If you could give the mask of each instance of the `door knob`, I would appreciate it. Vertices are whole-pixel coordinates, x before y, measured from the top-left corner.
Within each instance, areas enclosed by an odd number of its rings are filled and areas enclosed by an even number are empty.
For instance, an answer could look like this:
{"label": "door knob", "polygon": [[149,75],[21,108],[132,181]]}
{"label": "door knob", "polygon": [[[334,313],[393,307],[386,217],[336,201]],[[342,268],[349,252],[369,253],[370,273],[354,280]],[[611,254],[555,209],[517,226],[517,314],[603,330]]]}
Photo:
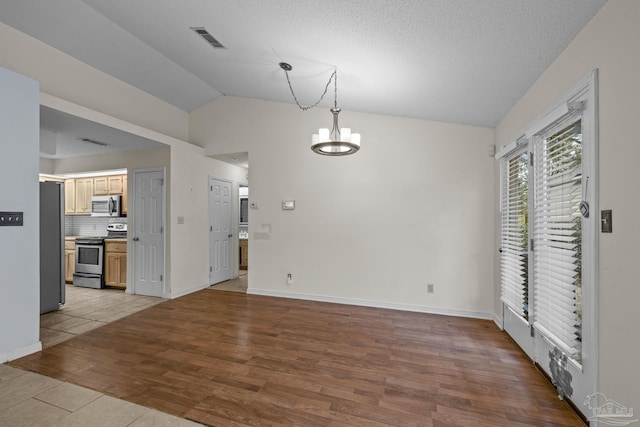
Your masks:
{"label": "door knob", "polygon": [[133,241],[139,241],[139,237],[135,237],[134,236]]}
{"label": "door knob", "polygon": [[228,234],[228,237],[231,238],[232,236],[232,234]]}

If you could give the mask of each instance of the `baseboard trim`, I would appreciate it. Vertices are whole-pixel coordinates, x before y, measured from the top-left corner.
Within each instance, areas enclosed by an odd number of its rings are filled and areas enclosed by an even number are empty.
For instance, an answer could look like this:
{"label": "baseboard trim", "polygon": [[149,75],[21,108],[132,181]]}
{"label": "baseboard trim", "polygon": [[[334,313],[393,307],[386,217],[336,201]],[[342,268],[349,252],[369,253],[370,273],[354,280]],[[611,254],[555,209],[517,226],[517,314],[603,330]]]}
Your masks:
{"label": "baseboard trim", "polygon": [[204,289],[210,286],[209,284],[205,283],[187,289],[176,292],[172,292],[164,297],[164,298],[171,299],[175,299]]}
{"label": "baseboard trim", "polygon": [[297,299],[360,306],[389,309],[451,316],[473,318],[488,320],[494,320],[495,314],[462,310],[423,306],[409,304],[391,303],[376,301],[327,296],[312,294],[293,293],[264,289],[248,288],[247,294]]}
{"label": "baseboard trim", "polygon": [[10,361],[38,352],[42,350],[42,344],[40,340],[38,342],[7,352],[0,354],[0,363],[4,363]]}
{"label": "baseboard trim", "polygon": [[502,319],[496,314],[494,312],[493,316],[493,320],[496,325],[502,330],[504,330],[504,327]]}

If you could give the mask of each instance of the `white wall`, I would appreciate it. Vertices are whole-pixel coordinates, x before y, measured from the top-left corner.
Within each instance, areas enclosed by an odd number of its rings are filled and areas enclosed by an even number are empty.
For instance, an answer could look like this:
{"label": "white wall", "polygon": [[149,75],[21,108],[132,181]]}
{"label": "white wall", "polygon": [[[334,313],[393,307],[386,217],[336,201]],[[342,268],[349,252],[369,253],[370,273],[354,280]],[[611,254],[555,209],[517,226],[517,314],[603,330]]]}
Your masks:
{"label": "white wall", "polygon": [[613,213],[613,233],[599,235],[599,313],[599,360],[598,391],[628,407],[640,408],[640,371],[636,364],[640,350],[640,335],[637,330],[640,323],[640,288],[637,269],[640,237],[640,222],[637,218],[640,207],[640,185],[635,173],[640,155],[640,145],[638,141],[638,119],[640,115],[640,57],[638,53],[640,4],[637,0],[615,0],[607,3],[564,52],[548,69],[496,128],[497,145],[505,144],[530,122],[552,105],[577,82],[595,68],[599,68],[599,137],[600,209],[611,209]]}
{"label": "white wall", "polygon": [[41,170],[42,173],[59,174],[75,173],[121,169],[145,168],[152,167],[168,167],[170,162],[170,146],[164,146],[159,148],[155,148],[100,155],[88,156],[53,160],[53,167],[51,172],[45,172]]}
{"label": "white wall", "polygon": [[[169,264],[172,279],[169,297],[176,297],[209,286],[209,216],[208,193],[209,177],[216,178],[232,182],[232,199],[237,200],[239,183],[246,183],[246,170],[202,155],[202,149],[183,147],[173,147],[171,151],[171,179],[170,183],[171,207],[169,216],[170,222],[169,226],[172,251]],[[238,267],[238,251],[233,251],[234,272]],[[234,243],[237,248],[237,221],[231,221],[234,228]],[[232,218],[238,218],[237,205],[233,205]],[[183,217],[183,224],[178,224],[178,216]]]}
{"label": "white wall", "polygon": [[39,272],[39,188],[38,179],[39,125],[38,82],[0,67],[0,147],[2,151],[0,158],[0,211],[20,211],[24,213],[24,227],[0,227],[0,300],[0,363],[40,350],[39,333],[39,297],[40,293]]}
{"label": "white wall", "polygon": [[[190,133],[205,143],[206,153],[249,151],[251,202],[259,202],[259,208],[250,210],[249,285],[251,292],[420,310],[486,316],[493,312],[493,207],[495,202],[493,187],[493,159],[488,156],[487,149],[493,142],[493,129],[346,112],[341,113],[341,124],[362,133],[362,149],[355,155],[342,158],[322,157],[309,149],[311,135],[318,127],[330,125],[331,114],[323,108],[302,112],[295,105],[225,97],[192,113],[190,117]],[[295,211],[281,211],[281,200],[295,200]],[[435,294],[427,294],[427,283],[435,284]],[[287,286],[286,273],[293,273],[293,283]]]}
{"label": "white wall", "polygon": [[0,65],[21,74],[39,81],[41,92],[81,105],[175,138],[188,140],[188,117],[187,113],[159,99],[98,70],[5,24],[0,22]]}

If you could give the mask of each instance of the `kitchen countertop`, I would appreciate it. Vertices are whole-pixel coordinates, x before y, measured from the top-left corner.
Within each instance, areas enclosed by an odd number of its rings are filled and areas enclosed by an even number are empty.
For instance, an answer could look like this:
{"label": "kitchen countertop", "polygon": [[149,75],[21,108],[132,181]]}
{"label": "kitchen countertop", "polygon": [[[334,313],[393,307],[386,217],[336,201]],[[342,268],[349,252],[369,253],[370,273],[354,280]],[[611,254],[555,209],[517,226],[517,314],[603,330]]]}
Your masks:
{"label": "kitchen countertop", "polygon": [[[124,242],[128,241],[127,240],[127,238],[109,238],[105,237],[105,241]],[[68,241],[75,241],[76,238],[89,237],[93,237],[91,236],[65,236],[65,240]]]}

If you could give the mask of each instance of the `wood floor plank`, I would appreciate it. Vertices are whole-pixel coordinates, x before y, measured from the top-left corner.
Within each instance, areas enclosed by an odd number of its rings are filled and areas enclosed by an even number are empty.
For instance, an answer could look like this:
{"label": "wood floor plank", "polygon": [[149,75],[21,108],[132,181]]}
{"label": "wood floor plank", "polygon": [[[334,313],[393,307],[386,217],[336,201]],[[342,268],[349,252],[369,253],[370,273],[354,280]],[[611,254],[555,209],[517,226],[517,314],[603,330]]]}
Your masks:
{"label": "wood floor plank", "polygon": [[282,425],[327,426],[423,426],[427,427],[496,426],[579,426],[583,425],[516,345],[491,321],[361,307],[205,290],[162,303],[37,353],[12,362],[14,365],[211,426]]}

